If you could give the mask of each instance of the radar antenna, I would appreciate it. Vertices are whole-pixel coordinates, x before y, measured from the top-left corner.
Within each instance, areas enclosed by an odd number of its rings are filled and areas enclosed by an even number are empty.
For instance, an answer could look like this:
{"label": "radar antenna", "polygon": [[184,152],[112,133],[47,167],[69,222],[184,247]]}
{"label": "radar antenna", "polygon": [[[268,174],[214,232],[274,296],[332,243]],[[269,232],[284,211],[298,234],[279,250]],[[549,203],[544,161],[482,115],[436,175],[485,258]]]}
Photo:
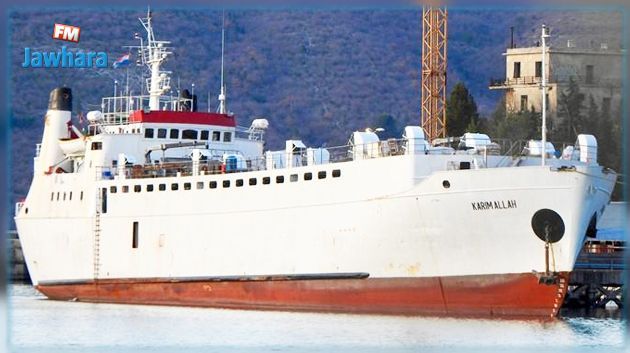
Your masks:
{"label": "radar antenna", "polygon": [[221,114],[227,114],[226,99],[226,93],[224,81],[224,59],[225,37],[225,11],[223,11],[222,26],[222,37],[221,60],[221,89],[220,94],[218,98],[219,102],[219,106],[218,107],[217,112]]}

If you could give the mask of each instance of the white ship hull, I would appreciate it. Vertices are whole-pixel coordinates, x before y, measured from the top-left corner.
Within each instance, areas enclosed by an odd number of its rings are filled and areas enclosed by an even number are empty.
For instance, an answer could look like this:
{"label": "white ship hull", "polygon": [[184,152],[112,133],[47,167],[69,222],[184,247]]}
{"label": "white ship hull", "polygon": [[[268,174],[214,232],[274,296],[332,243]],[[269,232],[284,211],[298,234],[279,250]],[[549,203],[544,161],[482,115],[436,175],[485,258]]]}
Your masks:
{"label": "white ship hull", "polygon": [[[75,197],[83,184],[72,174],[44,175],[33,183],[43,189],[33,193],[43,198],[35,203],[45,207],[29,210],[29,217],[17,217],[18,229],[33,283],[38,286],[91,283],[95,280],[108,281],[194,280],[241,277],[367,274],[372,279],[471,277],[546,273],[545,243],[532,232],[531,222],[534,212],[544,208],[555,210],[565,222],[566,231],[562,239],[551,245],[550,272],[567,273],[571,271],[592,215],[600,216],[609,198],[615,174],[601,174],[602,167],[578,167],[577,171],[558,171],[552,166],[539,166],[429,172],[448,161],[451,156],[403,155],[392,157],[280,170],[173,178],[129,179],[93,182],[84,192],[83,201]],[[101,205],[96,192],[104,187],[108,190],[106,212],[100,214],[98,238],[94,236],[96,211]],[[57,191],[75,195],[72,201],[52,201],[44,199]],[[133,249],[133,222],[138,222],[138,247]],[[332,169],[340,170],[342,176],[332,179]],[[277,174],[285,177],[284,184],[274,182]],[[272,177],[269,185],[261,184],[262,177]],[[303,180],[306,172],[313,172],[313,180]],[[216,189],[208,189],[211,180],[219,183]],[[298,182],[290,182],[290,174],[298,174]],[[237,178],[245,180],[242,187],[235,187]],[[224,180],[231,180],[230,188],[221,187]],[[154,185],[154,192],[146,192],[146,184]],[[249,186],[249,178],[256,178],[257,185]],[[158,191],[160,183],[166,183],[166,191]],[[326,178],[319,180],[317,174],[326,171]],[[171,183],[179,184],[178,191],[171,190]],[[110,194],[111,186],[117,186],[117,193]],[[125,185],[129,186],[129,193],[120,192]],[[191,182],[191,191],[184,188],[186,182]],[[449,189],[442,186],[445,179],[450,183]],[[140,185],[140,193],[133,192],[135,185]],[[203,184],[203,189],[196,190],[198,182]]]}

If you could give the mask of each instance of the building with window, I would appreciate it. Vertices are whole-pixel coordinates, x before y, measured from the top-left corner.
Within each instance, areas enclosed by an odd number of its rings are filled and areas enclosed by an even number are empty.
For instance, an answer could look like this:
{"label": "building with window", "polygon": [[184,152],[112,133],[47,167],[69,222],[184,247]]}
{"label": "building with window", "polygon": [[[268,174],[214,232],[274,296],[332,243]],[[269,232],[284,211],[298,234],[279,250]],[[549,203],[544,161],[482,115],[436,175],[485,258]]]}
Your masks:
{"label": "building with window", "polygon": [[[600,109],[609,109],[621,106],[621,76],[622,52],[618,50],[611,50],[605,43],[587,48],[576,48],[570,40],[565,46],[549,46],[546,53],[548,86],[547,101],[547,112],[551,120],[563,115],[561,102],[561,93],[566,92],[571,78],[577,83],[581,92],[585,98],[584,105],[588,106],[591,95]],[[491,80],[489,89],[505,90],[505,98],[506,110],[510,112],[533,109],[540,112],[542,108],[542,96],[540,88],[542,73],[542,50],[541,46],[520,48],[508,48],[504,54],[506,62],[505,78]]]}

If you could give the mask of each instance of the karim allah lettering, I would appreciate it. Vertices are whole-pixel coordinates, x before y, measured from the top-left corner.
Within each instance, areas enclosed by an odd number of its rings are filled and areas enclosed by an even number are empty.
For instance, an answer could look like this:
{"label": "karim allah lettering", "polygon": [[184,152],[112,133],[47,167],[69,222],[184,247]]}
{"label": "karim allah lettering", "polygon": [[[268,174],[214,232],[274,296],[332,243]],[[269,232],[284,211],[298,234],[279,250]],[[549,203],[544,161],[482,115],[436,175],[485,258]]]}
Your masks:
{"label": "karim allah lettering", "polygon": [[32,51],[27,46],[24,50],[24,61],[22,64],[23,69],[31,67],[36,68],[49,68],[53,67],[70,68],[90,68],[92,67],[103,68],[107,67],[108,61],[107,54],[104,52],[77,52],[67,51],[66,47],[62,46],[61,51],[53,52],[46,52]]}
{"label": "karim allah lettering", "polygon": [[517,208],[517,204],[515,200],[502,200],[500,201],[487,201],[471,202],[472,209],[476,211],[485,210],[495,210],[510,209]]}

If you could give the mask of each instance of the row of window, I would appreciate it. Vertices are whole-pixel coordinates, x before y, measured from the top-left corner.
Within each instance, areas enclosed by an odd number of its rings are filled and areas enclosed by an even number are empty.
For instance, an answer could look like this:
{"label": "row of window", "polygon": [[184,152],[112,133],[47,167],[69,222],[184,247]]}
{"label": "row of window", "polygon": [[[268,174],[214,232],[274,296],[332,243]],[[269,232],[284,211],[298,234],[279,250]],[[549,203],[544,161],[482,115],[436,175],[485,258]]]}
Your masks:
{"label": "row of window", "polygon": [[[303,180],[308,181],[313,180],[314,176],[318,179],[324,179],[328,176],[326,171],[320,171],[315,175],[310,172],[303,173]],[[285,182],[285,178],[283,175],[279,175],[274,178],[276,184],[281,184]],[[234,182],[235,187],[241,187],[245,185],[245,179],[236,179]],[[258,178],[249,178],[247,181],[248,185],[253,186],[258,185]],[[217,181],[211,181],[207,183],[209,189],[216,189],[219,184]],[[272,178],[270,177],[264,177],[260,180],[263,185],[271,184]],[[186,182],[182,184],[183,190],[191,190],[193,185],[191,182]],[[227,188],[231,187],[231,180],[223,180],[220,185],[224,188]],[[180,187],[180,183],[170,183],[170,190],[177,191]],[[147,184],[145,188],[145,192],[153,192],[156,187],[152,184]],[[331,172],[333,178],[341,177],[341,172],[338,168]],[[292,174],[288,177],[290,182],[298,182],[298,174]],[[167,191],[167,183],[163,183],[158,185],[158,191]],[[195,189],[204,189],[205,182],[195,182]],[[133,185],[133,192],[138,193],[142,191],[142,185]],[[130,193],[130,186],[125,185],[119,190],[123,193]],[[110,193],[118,193],[118,186],[110,186]]]}
{"label": "row of window", "polygon": [[[585,84],[590,84],[594,83],[594,65],[586,65],[585,80]],[[521,62],[514,62],[513,73],[513,78],[521,78]],[[535,77],[538,78],[542,77],[542,61],[535,61]]]}
{"label": "row of window", "polygon": [[[71,191],[69,192],[51,192],[50,202],[51,201],[72,201],[73,197],[73,192]],[[82,192],[81,190],[79,198],[81,202],[83,199],[83,190]]]}
{"label": "row of window", "polygon": [[[186,129],[181,131],[181,139],[186,140],[197,140],[219,142],[231,142],[232,138],[232,132],[211,131],[211,137],[210,135],[210,131],[206,130],[199,131],[192,129]],[[180,139],[180,129],[172,129],[160,128],[156,129],[150,128],[145,128],[144,138],[150,138],[167,139],[167,135],[169,139]],[[221,141],[221,134],[223,135],[223,139]]]}

